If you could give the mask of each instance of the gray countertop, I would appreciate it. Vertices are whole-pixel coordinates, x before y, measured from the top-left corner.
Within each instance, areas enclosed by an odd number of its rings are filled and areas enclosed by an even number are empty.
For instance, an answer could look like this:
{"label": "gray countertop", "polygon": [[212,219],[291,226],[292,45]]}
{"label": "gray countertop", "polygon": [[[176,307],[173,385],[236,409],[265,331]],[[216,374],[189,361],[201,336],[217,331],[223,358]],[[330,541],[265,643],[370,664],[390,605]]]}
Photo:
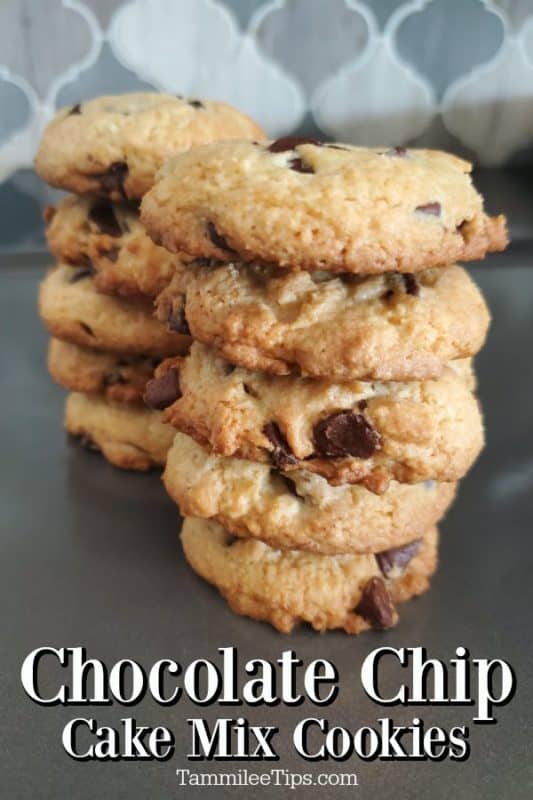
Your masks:
{"label": "gray countertop", "polygon": [[[531,637],[533,530],[533,371],[530,364],[533,335],[533,269],[527,269],[533,249],[524,244],[472,271],[489,300],[494,318],[489,340],[478,360],[480,392],[486,416],[488,448],[463,484],[458,501],[442,526],[441,565],[430,593],[403,608],[398,628],[353,639],[339,632],[319,635],[303,627],[285,638],[269,627],[232,614],[213,589],[194,575],[185,565],[178,542],[180,521],[176,508],[166,496],[158,476],[122,473],[67,441],[61,429],[63,393],[49,381],[45,366],[46,338],[35,312],[36,286],[44,265],[29,257],[2,265],[0,298],[2,326],[2,394],[0,607],[2,612],[0,687],[2,694],[1,749],[3,756],[2,798],[50,798],[243,797],[288,796],[289,790],[181,788],[174,773],[180,766],[202,771],[238,769],[247,764],[187,762],[190,735],[187,717],[247,716],[250,720],[280,727],[278,767],[300,772],[358,772],[358,790],[306,788],[306,794],[318,798],[353,795],[371,798],[527,798],[533,791],[531,736],[533,647]],[[429,656],[449,660],[459,645],[468,647],[473,657],[504,658],[513,665],[519,686],[511,704],[496,710],[498,725],[470,726],[471,757],[465,762],[366,763],[356,758],[341,763],[307,764],[295,755],[290,739],[295,723],[307,716],[322,716],[353,729],[388,715],[404,725],[419,713],[427,723],[447,727],[470,723],[472,708],[383,709],[364,696],[358,680],[362,660],[374,647],[425,645]],[[292,647],[305,663],[320,656],[334,661],[341,675],[338,701],[325,710],[312,706],[238,709],[213,706],[199,710],[186,700],[164,709],[147,696],[137,707],[39,707],[26,697],[20,683],[20,666],[28,652],[42,645],[87,647],[87,655],[103,659],[109,666],[121,658],[134,658],[147,667],[160,657],[171,657],[185,665],[196,658],[217,659],[217,647],[237,645],[240,659],[277,657],[282,650]],[[100,724],[116,724],[121,717],[134,715],[140,724],[169,726],[176,735],[176,755],[168,762],[78,763],[61,750],[61,727],[74,716],[94,716]],[[51,669],[42,671],[45,687],[58,675]],[[267,770],[270,765],[254,763],[252,769]],[[385,685],[394,678],[383,670]]]}

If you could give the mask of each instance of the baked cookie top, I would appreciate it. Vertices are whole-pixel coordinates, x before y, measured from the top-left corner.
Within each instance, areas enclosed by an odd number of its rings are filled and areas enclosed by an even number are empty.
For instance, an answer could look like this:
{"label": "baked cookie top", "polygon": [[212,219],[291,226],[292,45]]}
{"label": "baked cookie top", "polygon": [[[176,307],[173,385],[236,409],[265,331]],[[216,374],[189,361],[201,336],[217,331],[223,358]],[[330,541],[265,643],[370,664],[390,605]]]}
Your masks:
{"label": "baked cookie top", "polygon": [[[206,580],[217,587],[234,612],[268,622],[281,632],[289,633],[297,623],[306,622],[318,631],[340,628],[351,634],[357,634],[370,628],[385,629],[392,627],[398,620],[395,605],[421,593],[429,587],[429,579],[437,566],[438,532],[434,527],[404,548],[378,555],[356,555],[324,556],[296,551],[275,550],[260,541],[236,540],[219,525],[203,520],[189,518],[184,521],[181,538],[185,555],[192,568]],[[382,565],[395,561],[396,565],[391,571]]]}
{"label": "baked cookie top", "polygon": [[483,210],[483,200],[471,182],[470,164],[450,154],[433,150],[373,149],[288,137],[270,143],[239,141],[210,144],[172,159],[162,170],[159,180],[142,202],[142,218],[152,238],[169,249],[225,261],[260,261],[290,268],[368,274],[388,272],[413,272],[462,260],[480,259],[490,250],[501,250],[508,244],[504,216],[489,218]]}
{"label": "baked cookie top", "polygon": [[95,288],[93,271],[87,267],[76,268],[68,265],[60,264],[51,270],[41,284],[39,292],[39,310],[42,320],[53,337],[94,350],[123,354],[162,357],[186,353],[190,345],[190,336],[170,331],[153,316],[152,303],[147,300],[122,298],[101,294]]}
{"label": "baked cookie top", "polygon": [[71,195],[62,200],[56,208],[48,207],[45,213],[47,242],[52,253],[61,262],[78,266],[92,266],[95,270],[95,286],[100,292],[132,296],[142,295],[153,298],[164,289],[181,265],[180,258],[153,243],[140,221],[137,207],[132,203],[113,203],[102,197]]}
{"label": "baked cookie top", "polygon": [[35,160],[35,168],[42,179],[53,186],[77,193],[97,193],[116,201],[142,197],[153,184],[157,171],[169,157],[198,145],[222,139],[263,139],[263,132],[253,121],[234,108],[224,103],[186,98],[153,92],[145,92],[100,97],[59,111],[45,130]]}
{"label": "baked cookie top", "polygon": [[[439,380],[416,382],[348,382],[340,384],[291,376],[279,377],[232,366],[204,344],[194,343],[186,359],[170,359],[158,367],[155,379],[148,384],[147,397],[159,408],[166,404],[165,418],[179,430],[190,435],[211,453],[270,463],[286,472],[301,468],[320,474],[332,484],[361,483],[371,490],[380,493],[386,490],[391,480],[412,484],[425,480],[454,481],[463,477],[483,445],[483,426],[478,402],[470,389],[474,382],[470,362],[452,362]],[[171,381],[176,394],[170,392]]]}
{"label": "baked cookie top", "polygon": [[281,375],[293,373],[337,382],[351,380],[421,380],[438,377],[449,361],[474,355],[483,345],[489,322],[489,312],[480,292],[462,267],[454,266],[426,270],[415,275],[388,273],[377,276],[336,275],[236,263],[227,265],[187,267],[175,277],[157,301],[159,318],[174,327],[186,321],[194,339],[215,347],[233,364]]}
{"label": "baked cookie top", "polygon": [[304,550],[326,554],[375,552],[388,548],[400,546],[421,535],[441,518],[455,497],[455,484],[431,482],[410,485],[392,482],[387,492],[379,496],[359,485],[331,486],[325,479],[304,469],[286,472],[266,464],[235,458],[210,455],[190,437],[177,432],[169,453],[163,479],[168,492],[179,506],[183,515],[215,520],[237,536],[265,541],[275,548]]}

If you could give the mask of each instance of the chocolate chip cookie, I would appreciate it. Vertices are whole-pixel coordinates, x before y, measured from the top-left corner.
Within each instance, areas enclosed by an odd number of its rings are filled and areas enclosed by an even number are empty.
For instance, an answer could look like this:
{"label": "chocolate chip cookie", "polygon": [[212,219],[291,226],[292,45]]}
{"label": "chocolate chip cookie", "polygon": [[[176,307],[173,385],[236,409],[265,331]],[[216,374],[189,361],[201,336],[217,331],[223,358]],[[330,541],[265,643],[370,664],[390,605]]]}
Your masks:
{"label": "chocolate chip cookie", "polygon": [[490,250],[501,250],[508,244],[504,216],[489,218],[483,210],[483,201],[470,180],[470,164],[450,154],[431,150],[371,149],[289,137],[269,143],[229,142],[214,143],[180,155],[164,167],[159,180],[142,202],[142,219],[154,240],[171,250],[226,261],[259,261],[295,269],[372,274],[397,271],[409,273],[462,260],[480,259]]}
{"label": "chocolate chip cookie", "polygon": [[230,363],[279,375],[296,374],[335,382],[353,380],[379,380],[388,381],[421,380],[440,377],[448,361],[473,356],[483,346],[490,319],[488,309],[480,292],[462,267],[434,268],[409,276],[392,273],[368,277],[284,270],[258,265],[235,264],[190,266],[176,276],[158,299],[158,316],[172,327],[186,322],[194,338],[219,350]]}
{"label": "chocolate chip cookie", "polygon": [[109,402],[103,396],[74,393],[69,394],[66,401],[64,423],[67,431],[79,439],[80,443],[87,448],[99,450],[110,463],[120,468],[141,471],[163,466],[174,436],[172,427],[164,423],[159,412],[139,406]]}
{"label": "chocolate chip cookie", "polygon": [[193,570],[215,586],[236,613],[269,622],[280,632],[289,633],[297,623],[308,623],[318,631],[339,628],[350,634],[356,634],[371,628],[383,630],[394,626],[398,619],[396,605],[429,589],[429,580],[436,568],[438,555],[438,531],[433,527],[406,547],[394,552],[360,555],[344,555],[328,556],[288,550],[276,550],[259,541],[236,539],[218,524],[198,519],[185,519],[181,539],[185,555]]}
{"label": "chocolate chip cookie", "polygon": [[372,491],[385,492],[391,479],[414,484],[425,480],[454,481],[464,476],[483,446],[483,426],[479,404],[472,392],[474,378],[470,361],[451,362],[439,380],[418,382],[348,382],[339,384],[290,376],[278,377],[234,367],[206,346],[196,342],[185,359],[169,359],[159,366],[147,392],[147,401],[160,410],[166,405],[165,419],[181,431],[188,434],[212,453],[268,463],[287,472],[302,468],[323,476],[332,484],[362,483]]}
{"label": "chocolate chip cookie", "polygon": [[77,266],[92,266],[95,270],[95,286],[101,292],[131,296],[144,295],[155,298],[166,286],[176,270],[180,268],[180,259],[163,248],[154,245],[140,221],[137,207],[130,203],[112,203],[107,199],[90,196],[68,196],[55,208],[48,208],[45,217],[48,223],[46,233],[49,248],[58,261]]}
{"label": "chocolate chip cookie", "polygon": [[140,199],[153,185],[157,171],[171,156],[203,143],[231,139],[263,139],[263,132],[255,123],[240,112],[224,103],[185,98],[173,95],[147,92],[100,97],[59,111],[44,131],[35,161],[36,172],[50,185],[79,194],[99,194],[117,202],[127,199]]}
{"label": "chocolate chip cookie", "polygon": [[188,436],[177,433],[168,457],[163,480],[170,495],[179,505],[183,515],[216,520],[237,536],[256,538],[283,549],[300,549],[325,554],[374,552],[402,545],[419,536],[442,517],[454,498],[455,484],[430,482],[410,485],[392,482],[387,492],[377,495],[358,485],[331,486],[323,477],[303,469],[287,472],[262,463],[209,455]]}
{"label": "chocolate chip cookie", "polygon": [[87,349],[71,343],[52,338],[49,343],[48,356],[48,370],[55,381],[70,391],[92,394],[101,394],[110,402],[142,404],[147,383],[153,378],[154,370],[159,362],[156,358],[122,355]]}
{"label": "chocolate chip cookie", "polygon": [[87,348],[121,354],[162,357],[186,352],[191,342],[188,336],[169,330],[153,316],[152,302],[145,300],[127,300],[98,293],[94,284],[94,273],[90,267],[76,268],[61,264],[50,271],[40,287],[39,300],[40,315],[52,336]]}

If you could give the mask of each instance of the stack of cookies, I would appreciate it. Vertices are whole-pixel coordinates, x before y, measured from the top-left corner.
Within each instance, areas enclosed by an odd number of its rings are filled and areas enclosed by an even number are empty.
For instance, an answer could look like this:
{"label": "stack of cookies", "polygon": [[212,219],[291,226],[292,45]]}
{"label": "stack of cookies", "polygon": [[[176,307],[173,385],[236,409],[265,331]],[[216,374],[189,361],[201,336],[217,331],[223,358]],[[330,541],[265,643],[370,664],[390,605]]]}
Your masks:
{"label": "stack of cookies", "polygon": [[164,360],[147,388],[146,398],[178,431],[168,457],[163,481],[185,517],[182,544],[191,567],[219,589],[233,609],[289,632],[297,621],[308,621],[315,629],[342,628],[351,633],[392,626],[397,621],[397,604],[426,590],[437,562],[438,523],[454,498],[457,486],[483,447],[483,429],[471,359],[484,343],[490,317],[481,293],[457,260],[481,259],[488,251],[504,249],[507,240],[504,217],[489,218],[469,177],[470,164],[446,153],[402,149],[367,149],[289,137],[271,143],[227,142],[203,146],[172,159],[142,203],[141,218],[155,244],[194,259],[177,272],[157,300],[157,316],[171,330],[186,324],[194,340],[188,356]]}
{"label": "stack of cookies", "polygon": [[58,262],[40,286],[39,311],[52,337],[49,349],[49,370],[54,379],[70,392],[66,401],[65,427],[86,445],[101,450],[107,460],[120,467],[142,470],[164,464],[174,431],[162,421],[160,412],[147,409],[142,400],[147,382],[162,358],[186,353],[191,342],[187,327],[179,324],[169,329],[153,316],[153,300],[169,282],[179,265],[181,257],[153,244],[139,220],[138,202],[154,183],[157,170],[172,155],[204,143],[220,139],[264,138],[261,130],[250,119],[225,104],[150,93],[98,98],[59,112],[46,129],[35,161],[38,174],[51,185],[74,193],[46,212],[48,245]]}

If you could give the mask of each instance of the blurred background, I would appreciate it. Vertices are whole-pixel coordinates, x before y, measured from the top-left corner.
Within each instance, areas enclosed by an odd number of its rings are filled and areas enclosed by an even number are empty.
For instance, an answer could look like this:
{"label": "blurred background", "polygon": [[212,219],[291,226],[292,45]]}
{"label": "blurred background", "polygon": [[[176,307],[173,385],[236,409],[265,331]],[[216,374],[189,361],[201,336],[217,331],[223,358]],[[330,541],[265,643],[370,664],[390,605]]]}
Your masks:
{"label": "blurred background", "polygon": [[0,248],[5,251],[44,250],[41,207],[55,199],[56,193],[40,184],[32,169],[32,159],[42,128],[58,106],[74,104],[100,94],[152,89],[225,100],[250,113],[274,136],[297,131],[360,144],[437,146],[466,156],[480,167],[476,182],[488,195],[488,205],[501,208],[504,193],[514,238],[526,230],[524,193],[529,189],[528,165],[533,165],[533,0],[0,0]]}

